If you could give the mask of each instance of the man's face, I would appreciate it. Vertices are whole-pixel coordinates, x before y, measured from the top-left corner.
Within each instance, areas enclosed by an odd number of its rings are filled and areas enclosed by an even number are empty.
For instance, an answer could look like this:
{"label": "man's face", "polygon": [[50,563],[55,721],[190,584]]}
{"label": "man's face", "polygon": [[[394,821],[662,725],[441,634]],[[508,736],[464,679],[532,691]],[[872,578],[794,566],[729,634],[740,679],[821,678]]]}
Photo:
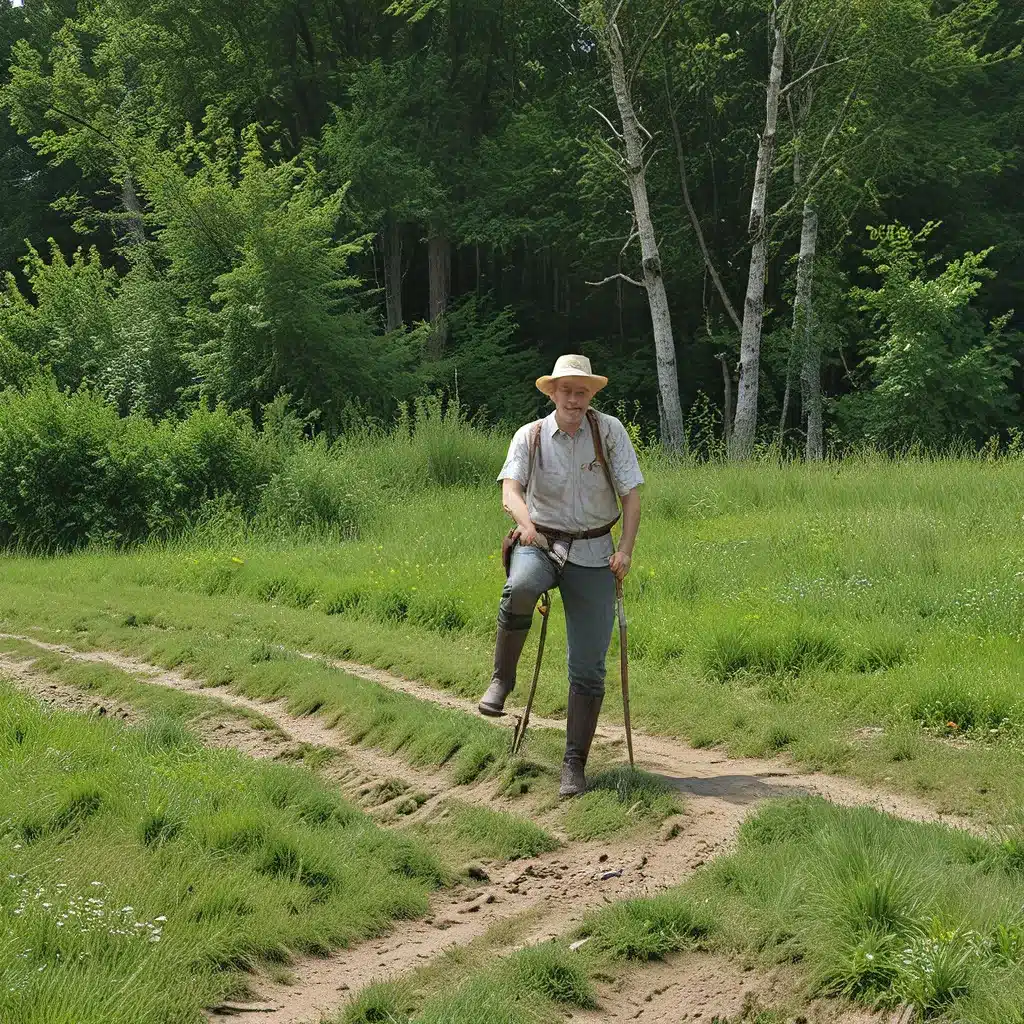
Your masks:
{"label": "man's face", "polygon": [[571,378],[563,378],[557,382],[553,396],[559,418],[569,426],[579,426],[585,414],[592,396],[591,389],[586,385]]}

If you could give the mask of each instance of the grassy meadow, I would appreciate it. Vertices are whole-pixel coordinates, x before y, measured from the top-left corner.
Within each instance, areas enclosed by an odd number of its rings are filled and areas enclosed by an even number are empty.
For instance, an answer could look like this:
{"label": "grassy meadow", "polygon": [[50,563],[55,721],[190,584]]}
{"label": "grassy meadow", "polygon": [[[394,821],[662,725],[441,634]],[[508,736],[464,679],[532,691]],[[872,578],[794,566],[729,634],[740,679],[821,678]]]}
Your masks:
{"label": "grassy meadow", "polygon": [[285,964],[295,952],[320,953],[383,932],[394,920],[425,914],[430,892],[446,881],[447,873],[433,851],[412,836],[382,829],[302,768],[254,761],[239,754],[204,749],[175,716],[156,716],[140,729],[105,720],[51,711],[0,683],[0,1018],[7,1024],[139,1024],[199,1019],[199,1009],[247,992],[244,972],[261,964]]}
{"label": "grassy meadow", "polygon": [[[1024,1020],[1020,807],[1024,800],[1024,706],[1020,628],[1024,580],[1024,463],[1016,459],[854,459],[824,465],[676,463],[644,451],[643,525],[627,589],[634,726],[745,755],[787,754],[801,763],[918,795],[995,827],[991,840],[802,800],[767,807],[744,826],[738,849],[669,894],[610,907],[562,941],[524,950],[479,973],[476,951],[449,954],[421,976],[371,988],[338,1020],[538,1024],[595,1001],[594,977],[686,949],[724,950],[761,963],[795,962],[810,991],[881,1003],[907,1002],[943,1019],[984,1024]],[[5,639],[0,648],[78,687],[143,707],[152,723],[139,730],[47,712],[9,690],[0,692],[0,918],[7,917],[0,1014],[6,1022],[167,1021],[244,989],[244,968],[350,943],[424,910],[429,891],[447,882],[459,858],[513,859],[554,848],[556,839],[524,818],[460,803],[455,788],[438,822],[385,830],[332,794],[314,772],[201,749],[186,728],[205,708],[201,697],[158,691],[110,665],[82,664]],[[481,720],[383,689],[303,654],[358,660],[476,698],[489,677],[496,606],[503,580],[496,549],[506,525],[494,480],[507,438],[439,418],[412,431],[299,448],[273,488],[279,519],[254,521],[220,499],[180,538],[119,550],[95,546],[70,554],[7,553],[0,562],[0,632],[126,653],[256,698],[285,697],[291,714],[318,713],[352,739],[448,773],[454,787],[493,778],[496,793],[553,792],[562,738],[551,730],[532,730],[524,759],[509,761],[507,733]],[[587,841],[658,822],[679,806],[651,777],[624,777],[599,760],[593,790],[558,819],[568,841]],[[536,712],[557,717],[565,710],[564,636],[557,597]],[[169,979],[163,1004],[123,1001],[153,965]],[[619,718],[617,641],[612,642],[606,715]],[[69,943],[57,929],[92,907],[104,911]],[[352,899],[350,879],[369,873],[365,899]],[[565,944],[576,936],[591,940],[572,955]]]}
{"label": "grassy meadow", "polygon": [[[784,750],[808,766],[849,773],[933,798],[943,809],[994,817],[1024,794],[1024,776],[1017,770],[1024,718],[1020,686],[1024,658],[1019,641],[1024,578],[1024,463],[1016,459],[853,459],[833,464],[674,465],[648,453],[640,538],[627,586],[633,713],[638,728],[759,756]],[[319,503],[337,491],[357,529],[325,534],[311,526],[254,530],[228,512],[208,521],[182,540],[116,553],[98,550],[50,558],[6,556],[0,581],[0,626],[130,651],[170,665],[184,664],[212,682],[230,681],[238,674],[233,655],[267,661],[255,675],[302,707],[337,694],[330,680],[312,693],[306,671],[274,660],[299,650],[355,659],[404,672],[469,697],[479,695],[489,674],[495,611],[503,576],[495,552],[506,525],[493,477],[502,460],[505,438],[438,421],[411,439],[361,439],[305,452],[297,518],[314,479]],[[539,713],[558,715],[565,707],[564,640],[557,598],[537,703]],[[617,639],[612,642],[606,715],[618,716]]]}

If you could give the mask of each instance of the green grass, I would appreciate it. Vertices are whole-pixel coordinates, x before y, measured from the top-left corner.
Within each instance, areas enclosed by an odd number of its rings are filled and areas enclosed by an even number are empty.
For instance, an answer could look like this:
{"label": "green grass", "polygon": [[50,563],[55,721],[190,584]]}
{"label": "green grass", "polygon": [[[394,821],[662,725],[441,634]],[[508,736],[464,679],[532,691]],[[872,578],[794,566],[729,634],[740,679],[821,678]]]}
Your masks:
{"label": "green grass", "polygon": [[446,879],[435,855],[413,837],[381,829],[302,769],[253,761],[235,753],[204,750],[175,717],[159,717],[134,730],[106,720],[45,710],[5,685],[0,689],[0,1018],[7,1024],[117,1024],[198,1019],[199,1008],[245,990],[244,972],[260,962],[285,962],[294,953],[321,953],[385,931],[394,920],[424,914],[429,893]]}
{"label": "green grass", "polygon": [[839,808],[817,799],[793,799],[771,803],[742,826],[737,853],[717,859],[682,887],[649,900],[630,901],[602,911],[586,922],[580,932],[592,938],[586,949],[618,959],[648,960],[693,947],[743,951],[757,955],[766,963],[798,962],[807,974],[812,994],[850,998],[873,1006],[913,1005],[924,1014],[977,1024],[1003,1024],[1024,1019],[1024,882],[1016,830],[994,843],[946,827],[904,822],[868,809]]}
{"label": "green grass", "polygon": [[481,806],[470,806],[451,799],[445,806],[442,816],[429,824],[413,830],[433,845],[444,845],[446,856],[467,859],[483,858],[508,861],[532,857],[558,849],[559,842],[546,831],[525,818],[502,812],[496,812]]}
{"label": "green grass", "polygon": [[583,796],[568,803],[563,822],[566,834],[573,840],[587,840],[603,838],[644,823],[655,824],[682,810],[682,804],[664,780],[625,765],[592,775],[588,780],[588,791]]}
{"label": "green grass", "polygon": [[[752,966],[789,965],[796,990],[788,1003],[821,996],[880,1008],[914,1005],[922,1018],[959,1024],[1020,1024],[1024,1011],[1024,829],[1011,827],[990,841],[948,827],[903,821],[869,809],[839,808],[815,797],[772,801],[743,825],[735,853],[717,858],[682,885],[651,898],[620,901],[590,915],[572,935],[499,957],[488,947],[455,951],[425,970],[367,990],[338,1019],[338,1024],[362,1024],[379,1020],[415,1024],[493,1020],[537,1024],[564,1018],[566,1008],[595,1006],[594,979],[612,982],[622,971],[686,951],[736,953]],[[751,999],[736,1020],[761,1024],[793,1019],[793,1012],[764,1007]],[[513,946],[517,936],[505,935],[494,947]],[[584,944],[572,952],[569,942],[582,939]]]}
{"label": "green grass", "polygon": [[470,952],[444,958],[443,971],[428,968],[424,978],[413,977],[375,984],[362,991],[335,1019],[337,1024],[552,1024],[565,1019],[567,1010],[596,1008],[597,1000],[584,963],[556,941],[528,947],[505,958],[485,958],[486,944],[477,956]]}
{"label": "green grass", "polygon": [[[455,784],[466,785],[483,776],[496,774],[509,766],[509,734],[485,722],[384,687],[260,640],[251,633],[226,641],[210,624],[185,638],[171,629],[151,634],[156,643],[142,653],[169,668],[183,668],[206,684],[228,684],[244,695],[262,700],[288,696],[287,711],[294,715],[321,714],[330,726],[340,726],[353,742],[375,746],[420,766],[449,768]],[[78,664],[57,653],[42,652],[23,642],[0,639],[0,648],[17,652],[19,656],[34,658],[41,669],[57,673],[75,686],[128,700],[139,707],[173,707],[193,699],[193,695],[162,692],[161,687],[148,687],[111,665]],[[535,750],[551,747],[536,730]],[[555,755],[552,747],[546,758],[553,765]]]}
{"label": "green grass", "polygon": [[[1024,548],[1018,525],[1024,466],[1016,461],[850,461],[835,466],[647,466],[643,524],[633,572],[627,583],[634,722],[640,728],[756,756],[785,751],[811,767],[854,773],[867,781],[913,792],[927,790],[940,808],[995,817],[1005,805],[1024,800],[1024,702],[1016,682],[1023,673]],[[494,617],[502,576],[495,553],[505,524],[496,486],[462,484],[415,488],[415,500],[388,489],[354,541],[260,541],[216,522],[190,541],[118,554],[96,552],[58,559],[5,558],[0,586],[0,625],[11,631],[40,627],[44,632],[184,665],[216,682],[234,679],[242,646],[254,658],[261,643],[269,660],[247,688],[301,694],[297,707],[330,697],[334,683],[314,682],[274,645],[360,660],[412,675],[468,697],[478,697],[489,674]],[[558,714],[565,708],[564,643],[557,599],[536,705],[538,714]],[[618,717],[617,640],[612,640],[605,716]],[[893,759],[891,735],[915,730],[922,743],[902,742],[904,757]],[[389,441],[387,479],[397,479],[401,445]],[[864,725],[883,729],[875,738],[857,736]],[[358,457],[385,459],[382,447]],[[487,759],[485,742],[469,759]],[[535,634],[523,658],[530,663]]]}

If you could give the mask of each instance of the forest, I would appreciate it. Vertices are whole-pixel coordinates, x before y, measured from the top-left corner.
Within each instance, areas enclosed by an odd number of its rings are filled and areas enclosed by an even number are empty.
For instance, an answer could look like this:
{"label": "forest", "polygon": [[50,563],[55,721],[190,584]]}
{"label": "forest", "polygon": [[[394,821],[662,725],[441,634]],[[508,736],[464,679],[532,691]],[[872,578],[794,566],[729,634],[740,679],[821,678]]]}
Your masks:
{"label": "forest", "polygon": [[561,352],[584,352],[610,379],[604,407],[622,408],[667,450],[696,447],[744,458],[768,446],[812,459],[861,447],[899,451],[1015,443],[1021,393],[1024,93],[1021,9],[1011,0],[717,0],[712,3],[591,0],[252,0],[244,5],[217,0],[6,0],[0,6],[0,271],[0,380],[8,405],[23,391],[90,392],[125,417],[180,421],[199,407],[242,413],[260,428],[267,408],[284,400],[310,436],[392,422],[400,404],[428,393],[455,398],[482,423],[521,422],[543,408],[532,382]]}

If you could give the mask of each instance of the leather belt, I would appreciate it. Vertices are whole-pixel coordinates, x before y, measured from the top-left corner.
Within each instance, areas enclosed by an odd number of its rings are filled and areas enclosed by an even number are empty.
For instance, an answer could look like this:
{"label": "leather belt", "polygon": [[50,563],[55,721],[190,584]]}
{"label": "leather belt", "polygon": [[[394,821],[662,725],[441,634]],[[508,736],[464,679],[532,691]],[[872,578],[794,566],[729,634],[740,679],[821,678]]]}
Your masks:
{"label": "leather belt", "polygon": [[582,540],[593,539],[607,535],[618,521],[618,515],[613,521],[603,526],[580,532],[570,532],[535,524],[535,529],[549,539],[564,540]]}

